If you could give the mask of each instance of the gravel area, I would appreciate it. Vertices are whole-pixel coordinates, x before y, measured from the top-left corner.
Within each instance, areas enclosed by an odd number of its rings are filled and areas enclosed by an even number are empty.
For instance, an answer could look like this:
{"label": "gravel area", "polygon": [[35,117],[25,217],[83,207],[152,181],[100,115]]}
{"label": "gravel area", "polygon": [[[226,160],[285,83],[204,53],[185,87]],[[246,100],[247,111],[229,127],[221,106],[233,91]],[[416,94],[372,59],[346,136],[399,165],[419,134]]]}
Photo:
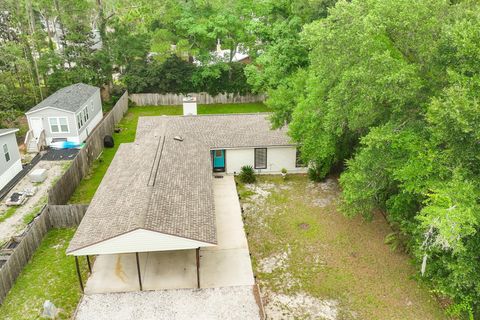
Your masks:
{"label": "gravel area", "polygon": [[119,293],[85,295],[80,304],[75,319],[79,320],[89,320],[93,319],[100,320],[127,320],[140,319],[147,320],[151,319],[160,320],[164,319],[173,320],[188,320],[192,319],[201,320],[227,320],[232,319],[261,320],[259,308],[255,300],[252,286],[237,286],[231,287],[200,289],[182,289],[174,290]]}
{"label": "gravel area", "polygon": [[13,236],[22,232],[26,225],[23,219],[24,216],[32,212],[32,210],[40,209],[41,206],[46,203],[48,190],[63,173],[69,162],[63,161],[45,161],[41,160],[32,170],[43,168],[47,170],[47,179],[41,183],[35,184],[30,181],[28,175],[22,178],[16,185],[0,203],[0,215],[4,214],[9,209],[5,204],[5,200],[13,193],[33,188],[35,186],[38,190],[34,196],[27,198],[28,199],[23,205],[19,207],[11,217],[0,223],[0,244],[8,240]]}

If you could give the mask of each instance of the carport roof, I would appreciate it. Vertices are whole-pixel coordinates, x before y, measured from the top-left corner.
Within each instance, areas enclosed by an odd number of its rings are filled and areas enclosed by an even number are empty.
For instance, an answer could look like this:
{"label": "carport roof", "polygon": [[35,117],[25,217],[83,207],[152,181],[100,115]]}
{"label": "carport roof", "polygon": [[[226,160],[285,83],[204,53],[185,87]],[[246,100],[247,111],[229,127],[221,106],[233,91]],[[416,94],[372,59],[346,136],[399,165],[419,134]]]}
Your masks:
{"label": "carport roof", "polygon": [[[207,245],[217,244],[212,183],[213,176],[211,164],[210,149],[227,148],[292,145],[284,130],[271,130],[266,114],[244,114],[239,115],[182,116],[176,117],[144,117],[139,119],[135,143],[121,144],[67,250],[69,254],[80,254],[84,249],[140,229],[200,242]],[[142,241],[139,241],[136,251],[141,252]],[[116,253],[126,252],[121,249],[121,244]],[[91,250],[89,254],[103,254]],[[162,251],[161,243],[157,251]]]}

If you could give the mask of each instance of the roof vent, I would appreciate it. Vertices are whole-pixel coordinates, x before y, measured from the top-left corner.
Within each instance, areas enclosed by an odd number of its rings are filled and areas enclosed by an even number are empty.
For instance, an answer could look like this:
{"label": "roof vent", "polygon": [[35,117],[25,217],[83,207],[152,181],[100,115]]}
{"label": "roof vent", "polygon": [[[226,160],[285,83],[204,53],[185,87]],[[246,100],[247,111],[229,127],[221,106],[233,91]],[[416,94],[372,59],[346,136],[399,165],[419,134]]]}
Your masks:
{"label": "roof vent", "polygon": [[180,141],[180,142],[184,140],[183,137],[179,136],[175,136],[174,139],[174,140],[179,141]]}

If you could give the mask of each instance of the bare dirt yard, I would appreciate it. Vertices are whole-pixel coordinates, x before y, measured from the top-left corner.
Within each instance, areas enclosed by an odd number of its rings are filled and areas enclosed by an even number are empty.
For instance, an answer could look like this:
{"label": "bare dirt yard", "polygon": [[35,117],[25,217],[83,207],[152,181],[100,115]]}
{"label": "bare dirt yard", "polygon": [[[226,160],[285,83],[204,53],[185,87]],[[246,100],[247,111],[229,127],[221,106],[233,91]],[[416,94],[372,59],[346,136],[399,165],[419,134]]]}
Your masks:
{"label": "bare dirt yard", "polygon": [[338,199],[340,191],[336,179],[328,179],[322,183],[312,183],[304,175],[289,175],[285,180],[279,176],[260,176],[255,184],[249,185],[237,184],[244,212],[245,225],[255,273],[262,292],[267,319],[323,319],[332,320],[355,319],[403,319],[447,319],[439,305],[429,291],[413,278],[416,272],[406,254],[394,251],[385,243],[385,237],[392,232],[382,215],[374,216],[373,222],[364,221],[361,217],[347,218],[337,211]]}
{"label": "bare dirt yard", "polygon": [[[0,245],[10,239],[11,237],[20,233],[30,221],[40,210],[47,201],[47,193],[49,189],[59,178],[64,172],[70,163],[70,161],[40,161],[32,170],[41,168],[47,170],[47,177],[45,181],[41,183],[32,183],[29,179],[28,175],[21,179],[17,184],[1,202],[0,205]],[[26,189],[31,189],[32,187],[36,187],[37,191],[35,195],[27,198],[27,200],[22,206],[16,207],[8,207],[5,205],[5,201],[12,193],[22,191]]]}

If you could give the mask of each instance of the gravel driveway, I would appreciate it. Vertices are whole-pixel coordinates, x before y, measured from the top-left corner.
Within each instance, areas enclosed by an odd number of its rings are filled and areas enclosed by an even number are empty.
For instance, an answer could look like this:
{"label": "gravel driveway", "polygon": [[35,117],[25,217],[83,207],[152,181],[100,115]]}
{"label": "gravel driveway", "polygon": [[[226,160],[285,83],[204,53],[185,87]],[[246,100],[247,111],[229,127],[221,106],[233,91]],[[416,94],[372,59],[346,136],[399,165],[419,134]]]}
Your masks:
{"label": "gravel driveway", "polygon": [[135,319],[150,320],[189,320],[193,319],[200,320],[260,320],[259,308],[254,297],[253,286],[237,286],[231,287],[200,289],[187,289],[118,293],[85,295],[79,306],[75,319],[80,320],[131,320]]}

